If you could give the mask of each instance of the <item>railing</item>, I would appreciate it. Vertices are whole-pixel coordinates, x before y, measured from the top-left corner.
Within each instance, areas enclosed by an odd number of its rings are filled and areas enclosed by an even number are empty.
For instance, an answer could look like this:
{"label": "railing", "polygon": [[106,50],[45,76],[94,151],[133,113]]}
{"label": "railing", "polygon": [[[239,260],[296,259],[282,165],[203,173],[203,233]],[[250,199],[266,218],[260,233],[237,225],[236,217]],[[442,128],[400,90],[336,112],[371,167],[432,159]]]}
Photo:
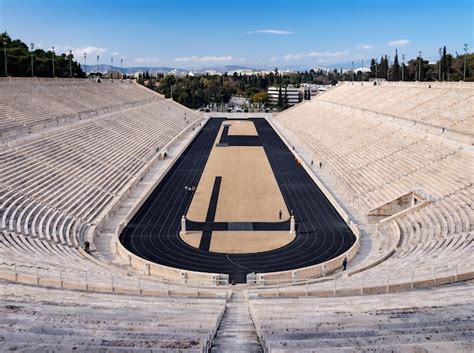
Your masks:
{"label": "railing", "polygon": [[388,293],[427,287],[469,280],[474,278],[474,266],[471,264],[458,264],[448,267],[434,267],[430,269],[418,270],[414,270],[400,275],[388,272],[384,274],[366,274],[350,277],[340,274],[329,277],[289,281],[281,280],[266,280],[263,285],[255,282],[247,284],[247,292],[248,298],[269,297],[290,297],[313,296],[323,297],[330,296],[341,296]]}
{"label": "railing", "polygon": [[217,280],[213,285],[203,281],[186,280],[186,282],[173,281],[165,278],[152,280],[146,276],[133,276],[126,278],[105,272],[64,270],[66,269],[53,270],[49,268],[4,263],[0,265],[0,279],[16,283],[63,289],[105,293],[114,293],[134,295],[161,296],[196,297],[207,298],[222,298],[227,300],[230,296],[230,290],[219,286],[228,284],[229,282]]}

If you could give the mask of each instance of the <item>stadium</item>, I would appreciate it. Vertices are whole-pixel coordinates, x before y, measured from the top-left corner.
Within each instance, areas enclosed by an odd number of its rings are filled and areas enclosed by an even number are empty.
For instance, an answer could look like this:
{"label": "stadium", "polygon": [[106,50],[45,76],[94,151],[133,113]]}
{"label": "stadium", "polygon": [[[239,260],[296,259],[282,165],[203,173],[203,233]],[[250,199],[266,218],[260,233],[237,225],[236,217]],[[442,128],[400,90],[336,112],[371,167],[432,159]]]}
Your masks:
{"label": "stadium", "polygon": [[452,352],[471,352],[474,348],[474,241],[473,145],[474,141],[474,82],[389,80],[380,78],[341,80],[330,88],[281,111],[255,110],[242,113],[191,109],[125,75],[74,77],[70,58],[70,77],[35,77],[31,55],[31,78],[6,75],[0,78],[0,350],[28,352]]}

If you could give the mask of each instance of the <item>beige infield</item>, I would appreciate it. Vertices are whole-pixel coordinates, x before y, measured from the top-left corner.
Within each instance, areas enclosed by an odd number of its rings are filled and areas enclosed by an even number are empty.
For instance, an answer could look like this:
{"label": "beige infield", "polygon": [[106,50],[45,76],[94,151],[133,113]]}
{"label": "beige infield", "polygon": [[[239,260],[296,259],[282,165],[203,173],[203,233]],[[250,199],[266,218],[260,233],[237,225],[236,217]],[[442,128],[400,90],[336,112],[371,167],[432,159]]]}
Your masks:
{"label": "beige infield", "polygon": [[[223,121],[186,216],[189,220],[201,222],[205,221],[216,175],[222,177],[215,218],[215,222],[276,222],[289,219],[289,213],[265,152],[262,146],[239,146],[215,147],[221,136],[224,125],[229,125],[229,135],[239,135],[256,136],[257,132],[253,121],[235,120]],[[210,251],[228,253],[247,253],[267,251],[281,247],[292,241],[295,236],[290,236],[289,231],[216,231],[212,233]],[[195,247],[199,247],[201,232],[190,232],[181,238],[190,245]],[[280,209],[283,217],[279,219]]]}

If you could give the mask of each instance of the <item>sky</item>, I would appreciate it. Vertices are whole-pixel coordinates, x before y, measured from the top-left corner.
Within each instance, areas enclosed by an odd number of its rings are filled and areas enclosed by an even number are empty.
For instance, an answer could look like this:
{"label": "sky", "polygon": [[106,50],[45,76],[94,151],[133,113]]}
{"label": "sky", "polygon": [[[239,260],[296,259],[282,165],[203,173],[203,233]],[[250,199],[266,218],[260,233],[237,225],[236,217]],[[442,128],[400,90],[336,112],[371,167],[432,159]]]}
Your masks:
{"label": "sky", "polygon": [[430,60],[437,60],[439,47],[446,45],[449,52],[463,52],[464,43],[468,43],[470,53],[474,43],[474,1],[470,0],[311,0],[207,0],[79,0],[0,0],[0,32],[6,31],[13,37],[47,50],[54,46],[56,52],[72,50],[79,62],[83,63],[83,54],[87,52],[88,63],[96,63],[96,56],[100,55],[101,63],[109,63],[112,56],[116,65],[122,57],[124,67],[141,66],[162,66],[184,68],[197,68],[233,65],[260,68],[294,68],[335,67],[355,61],[357,67],[368,64],[368,59],[386,54],[392,58],[396,49],[408,59],[417,56],[419,51]]}

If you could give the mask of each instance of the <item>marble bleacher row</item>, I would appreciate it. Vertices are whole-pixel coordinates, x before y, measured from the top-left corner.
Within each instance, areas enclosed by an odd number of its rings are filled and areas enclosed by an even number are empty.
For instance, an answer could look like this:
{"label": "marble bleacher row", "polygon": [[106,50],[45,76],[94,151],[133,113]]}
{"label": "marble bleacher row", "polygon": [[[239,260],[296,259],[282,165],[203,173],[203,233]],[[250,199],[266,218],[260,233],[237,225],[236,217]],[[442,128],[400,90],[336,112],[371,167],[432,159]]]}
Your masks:
{"label": "marble bleacher row", "polygon": [[262,299],[250,300],[249,306],[262,344],[267,352],[352,352],[356,351],[399,352],[472,352],[474,339],[473,334],[473,281],[430,289],[403,293],[335,298]]}
{"label": "marble bleacher row", "polygon": [[124,105],[137,104],[151,100],[164,99],[151,91],[148,92],[130,81],[115,80],[112,84],[109,80],[104,80],[100,84],[91,79],[58,79],[0,78],[0,138],[4,136],[24,134],[33,131],[39,131],[46,126],[64,121],[73,117],[107,109],[117,109]]}
{"label": "marble bleacher row", "polygon": [[473,154],[462,145],[445,140],[441,137],[422,134],[373,118],[366,118],[363,111],[341,112],[333,107],[317,99],[278,115],[276,121],[296,135],[312,153],[315,161],[322,161],[333,169],[336,177],[343,179],[348,186],[359,200],[359,208],[366,211],[414,189],[420,189],[435,199],[441,199],[454,191],[472,186],[472,173],[469,167]]}
{"label": "marble bleacher row", "polygon": [[211,341],[225,309],[225,300],[144,297],[125,295],[112,295],[96,293],[84,293],[11,284],[0,281],[0,351],[45,352],[61,351],[94,352],[180,352],[187,353],[209,351]]}
{"label": "marble bleacher row", "polygon": [[15,144],[11,143],[0,147],[0,161],[2,165],[0,176],[0,229],[34,236],[74,246],[81,242],[87,228],[97,223],[106,207],[117,200],[133,180],[139,176],[139,171],[146,166],[152,156],[190,124],[200,116],[182,107],[168,101],[160,100],[84,121],[30,140]]}
{"label": "marble bleacher row", "polygon": [[324,101],[336,103],[380,113],[422,122],[472,134],[474,133],[474,127],[472,121],[474,117],[474,88],[472,84],[447,84],[425,83],[421,84],[399,83],[384,83],[375,86],[370,82],[361,83],[357,82],[353,84],[343,84],[335,90],[329,91],[319,98]]}
{"label": "marble bleacher row", "polygon": [[[359,109],[340,110],[336,104],[324,102],[331,97],[351,102],[359,102],[354,96],[368,100],[374,95],[378,96],[373,87],[343,85],[311,101],[279,114],[274,121],[283,133],[293,137],[306,153],[313,158],[315,169],[322,162],[323,168],[344,192],[344,198],[355,206],[365,216],[369,210],[412,191],[417,191],[430,200],[430,204],[392,222],[396,227],[385,227],[380,237],[389,237],[395,228],[400,230],[401,244],[395,253],[387,260],[368,270],[340,279],[340,285],[351,287],[353,282],[360,284],[362,277],[377,279],[386,278],[387,274],[408,280],[412,271],[432,273],[434,266],[440,271],[449,267],[453,269],[457,265],[461,269],[467,269],[472,266],[474,207],[474,197],[472,165],[473,154],[470,146],[459,143],[380,119]],[[405,97],[404,104],[411,105],[410,97]],[[467,106],[471,104],[466,98],[460,105]],[[388,241],[389,246],[396,245]],[[324,287],[324,283],[315,286]]]}
{"label": "marble bleacher row", "polygon": [[173,281],[167,278],[151,277],[138,270],[116,264],[108,264],[76,248],[35,237],[0,230],[0,277],[9,281],[26,284],[94,292],[117,293],[141,296],[145,295],[164,296],[208,297],[212,298],[228,296],[227,290],[203,283],[200,284],[199,290],[196,290],[197,281],[186,284],[177,279]]}

